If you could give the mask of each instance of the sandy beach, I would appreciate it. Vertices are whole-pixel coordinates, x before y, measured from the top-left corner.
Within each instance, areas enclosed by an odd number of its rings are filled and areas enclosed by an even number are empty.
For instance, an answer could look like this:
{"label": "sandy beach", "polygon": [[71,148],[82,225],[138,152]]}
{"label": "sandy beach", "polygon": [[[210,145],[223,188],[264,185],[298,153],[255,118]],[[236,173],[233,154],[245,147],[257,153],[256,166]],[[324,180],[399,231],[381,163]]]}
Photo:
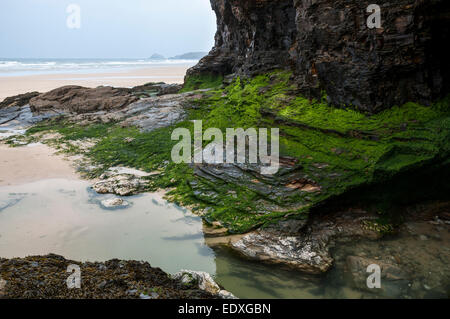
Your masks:
{"label": "sandy beach", "polygon": [[76,173],[70,162],[64,158],[64,156],[55,154],[55,150],[45,145],[41,144],[33,146],[12,148],[7,145],[0,143],[0,186],[6,186],[17,185],[46,179],[61,178],[77,180],[81,178]]}
{"label": "sandy beach", "polygon": [[118,87],[131,87],[151,82],[182,83],[187,70],[192,65],[186,64],[181,64],[174,66],[156,66],[147,68],[133,69],[121,69],[116,71],[112,71],[96,73],[70,73],[46,74],[22,76],[0,76],[0,101],[7,97],[34,91],[42,92],[46,92],[59,87],[67,85],[76,85],[88,87],[96,87],[102,85]]}
{"label": "sandy beach", "polygon": [[[0,73],[0,102],[7,97],[34,91],[46,92],[62,86],[71,85],[77,85],[87,87],[109,86],[120,87],[132,87],[150,82],[182,83],[187,70],[192,64],[180,64],[173,65],[157,65],[139,68],[119,68],[115,70],[105,70],[99,71],[87,70],[81,71],[41,74],[19,75],[10,76]],[[30,147],[11,148],[0,142],[0,186],[15,185],[46,179],[57,178],[80,179],[70,162],[62,156],[55,154],[55,150],[45,145],[37,145]]]}

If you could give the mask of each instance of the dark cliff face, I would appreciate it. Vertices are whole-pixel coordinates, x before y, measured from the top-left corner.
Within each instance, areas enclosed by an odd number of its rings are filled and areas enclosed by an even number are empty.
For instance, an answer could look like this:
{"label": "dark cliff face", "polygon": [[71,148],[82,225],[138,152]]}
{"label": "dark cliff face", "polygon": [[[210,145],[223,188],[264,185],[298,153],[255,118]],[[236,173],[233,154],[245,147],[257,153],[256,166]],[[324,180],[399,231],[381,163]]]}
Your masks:
{"label": "dark cliff face", "polygon": [[[249,76],[278,68],[292,69],[300,93],[313,97],[320,97],[323,91],[327,93],[330,103],[337,106],[356,106],[361,110],[374,113],[397,104],[402,104],[408,101],[415,101],[427,104],[449,92],[450,84],[449,74],[450,66],[444,46],[450,41],[450,0],[380,0],[371,2],[354,0],[210,0],[217,17],[218,27],[215,48],[190,71],[188,75],[209,73],[224,75],[235,73],[239,75]],[[382,26],[378,29],[368,29],[366,22],[369,15],[366,10],[370,3],[377,3],[381,8]]]}
{"label": "dark cliff face", "polygon": [[[326,91],[334,105],[354,105],[363,110],[374,112],[393,105],[413,101],[428,103],[444,92],[449,92],[448,63],[442,52],[442,45],[450,40],[448,32],[450,21],[448,0],[438,1],[429,0],[425,1],[404,0],[386,1],[372,1],[381,7],[382,24],[380,29],[368,29],[367,24],[368,14],[365,9],[371,2],[357,0],[351,1],[302,1],[296,0],[295,5],[299,16],[296,22],[298,32],[297,55],[300,61],[296,66],[297,81],[301,90],[313,95],[318,95],[317,86]],[[447,16],[441,14],[447,12]]]}
{"label": "dark cliff face", "polygon": [[209,73],[224,75],[234,73],[250,75],[286,66],[289,59],[288,52],[293,45],[297,33],[295,21],[296,12],[292,0],[253,1],[249,0],[211,0],[212,7],[217,16],[217,32],[215,38],[215,45],[210,54],[201,60],[199,64],[188,72],[188,74]]}

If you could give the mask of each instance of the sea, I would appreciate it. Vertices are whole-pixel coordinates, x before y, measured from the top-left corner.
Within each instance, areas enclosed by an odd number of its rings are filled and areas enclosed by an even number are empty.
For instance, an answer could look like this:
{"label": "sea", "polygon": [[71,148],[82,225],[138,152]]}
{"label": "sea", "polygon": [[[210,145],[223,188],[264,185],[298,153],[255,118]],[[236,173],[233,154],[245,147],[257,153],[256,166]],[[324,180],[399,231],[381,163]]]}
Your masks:
{"label": "sea", "polygon": [[183,65],[194,66],[199,60],[165,59],[160,60],[144,59],[14,59],[0,58],[0,77],[37,75],[44,74],[87,73],[110,72],[121,70],[137,69],[160,66],[172,66]]}

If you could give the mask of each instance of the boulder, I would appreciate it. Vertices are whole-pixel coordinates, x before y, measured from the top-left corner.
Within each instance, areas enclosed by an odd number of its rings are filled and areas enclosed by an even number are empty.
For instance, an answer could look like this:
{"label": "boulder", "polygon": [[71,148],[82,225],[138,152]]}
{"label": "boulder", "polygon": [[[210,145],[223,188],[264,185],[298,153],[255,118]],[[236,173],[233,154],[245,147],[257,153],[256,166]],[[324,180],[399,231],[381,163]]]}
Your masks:
{"label": "boulder", "polygon": [[138,100],[138,98],[132,95],[130,89],[109,87],[87,88],[76,86],[64,86],[30,99],[30,107],[33,112],[42,112],[50,110],[57,111],[62,111],[80,114],[105,110],[105,111],[121,109]]}
{"label": "boulder", "polygon": [[381,238],[380,234],[364,227],[364,221],[371,220],[377,217],[370,212],[349,210],[331,214],[325,217],[319,216],[310,216],[308,220],[284,220],[274,225],[251,232],[237,241],[231,242],[231,248],[249,259],[257,260],[267,263],[285,266],[310,274],[321,274],[330,270],[334,262],[330,249],[338,242],[355,240],[359,238],[374,239]]}
{"label": "boulder", "polygon": [[173,278],[178,281],[187,286],[191,286],[207,292],[213,295],[218,296],[223,299],[237,299],[234,295],[227,291],[220,288],[218,284],[214,280],[211,275],[205,272],[194,271],[188,270],[182,270],[174,275]]}
{"label": "boulder", "polygon": [[145,189],[147,185],[142,179],[133,175],[125,174],[120,175],[108,176],[103,175],[101,180],[97,182],[92,186],[93,190],[100,194],[113,194],[121,196],[129,196],[137,194],[141,192]]}
{"label": "boulder", "polygon": [[236,250],[248,258],[252,259],[291,267],[306,273],[315,274],[320,274],[329,270],[333,264],[333,260],[329,254],[326,247],[321,247],[320,243],[314,241],[309,238],[304,238],[300,236],[288,236],[282,233],[274,233],[260,230],[249,234],[236,243],[232,244],[232,248]]}
{"label": "boulder", "polygon": [[124,208],[129,206],[130,204],[126,201],[120,198],[112,198],[104,200],[101,203],[102,206],[106,208]]}

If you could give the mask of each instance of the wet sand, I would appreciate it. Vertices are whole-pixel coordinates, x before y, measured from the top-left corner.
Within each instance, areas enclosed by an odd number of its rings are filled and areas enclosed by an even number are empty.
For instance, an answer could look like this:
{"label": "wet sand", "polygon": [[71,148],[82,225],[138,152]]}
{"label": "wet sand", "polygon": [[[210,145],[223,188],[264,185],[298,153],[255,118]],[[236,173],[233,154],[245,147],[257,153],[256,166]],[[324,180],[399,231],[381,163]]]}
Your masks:
{"label": "wet sand", "polygon": [[45,145],[40,144],[32,146],[12,148],[4,144],[0,144],[0,186],[6,186],[17,185],[46,179],[63,178],[76,180],[81,178],[76,173],[70,162],[64,158],[64,156],[55,154],[55,150]]}
{"label": "wet sand", "polygon": [[20,76],[0,76],[0,101],[7,97],[34,91],[42,92],[46,92],[59,87],[67,85],[76,85],[88,87],[95,87],[103,85],[118,87],[131,87],[151,82],[183,83],[187,69],[193,65],[187,64],[172,66],[157,66],[149,68],[122,70],[108,72],[94,73],[77,73],[51,74]]}

